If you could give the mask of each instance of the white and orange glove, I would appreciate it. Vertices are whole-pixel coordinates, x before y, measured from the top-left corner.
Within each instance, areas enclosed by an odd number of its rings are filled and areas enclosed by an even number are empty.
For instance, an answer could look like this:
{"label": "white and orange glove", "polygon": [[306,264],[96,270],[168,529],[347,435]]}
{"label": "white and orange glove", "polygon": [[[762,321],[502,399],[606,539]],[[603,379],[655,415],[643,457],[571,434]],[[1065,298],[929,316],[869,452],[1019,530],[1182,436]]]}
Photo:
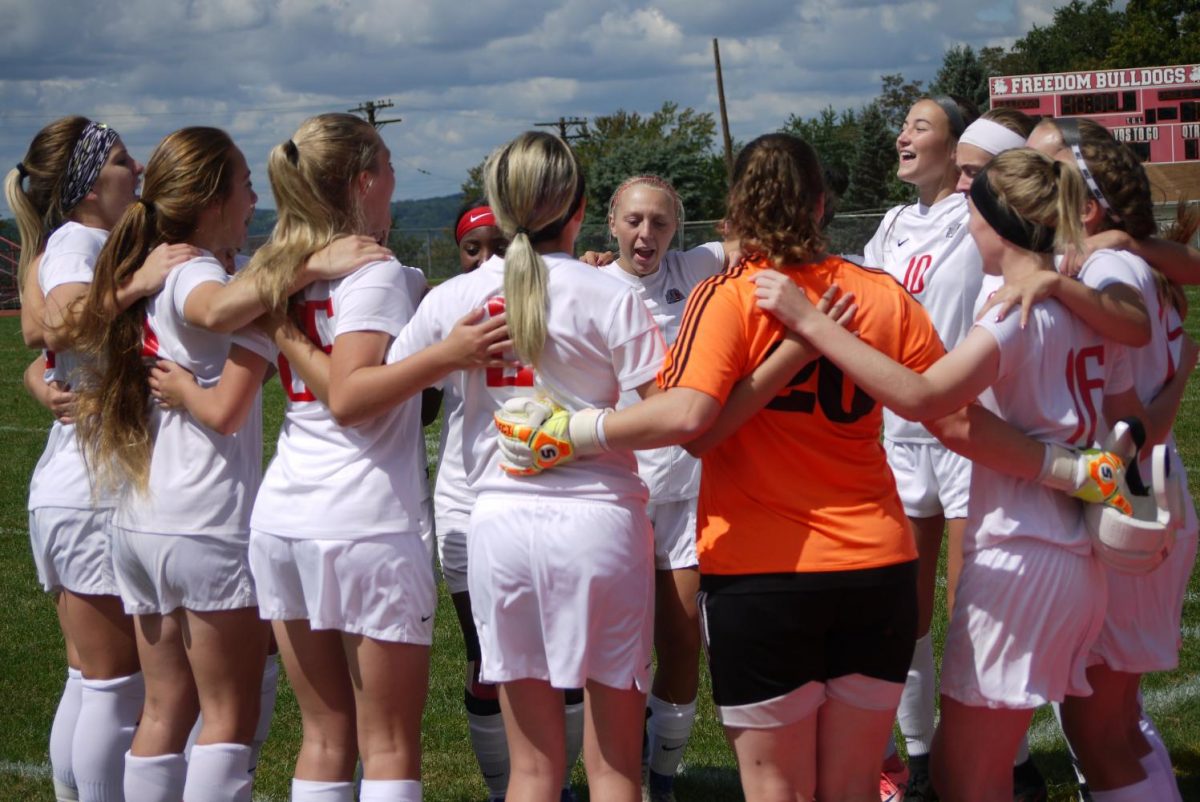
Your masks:
{"label": "white and orange glove", "polygon": [[603,431],[603,419],[610,409],[587,409],[572,413],[548,399],[526,397],[510,399],[493,416],[499,433],[498,442],[502,455],[501,468],[511,475],[530,476],[580,457],[601,453],[608,450]]}

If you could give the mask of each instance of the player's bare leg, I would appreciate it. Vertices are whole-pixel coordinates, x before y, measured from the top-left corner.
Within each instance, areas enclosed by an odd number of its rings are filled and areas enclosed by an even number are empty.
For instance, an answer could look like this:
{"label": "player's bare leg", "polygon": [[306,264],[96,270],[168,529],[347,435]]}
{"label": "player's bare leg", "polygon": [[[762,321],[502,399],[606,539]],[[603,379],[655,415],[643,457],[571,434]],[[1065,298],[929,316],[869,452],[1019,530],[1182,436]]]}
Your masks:
{"label": "player's bare leg", "polygon": [[428,646],[379,640],[359,635],[342,634],[355,700],[359,749],[362,756],[364,780],[420,780],[420,724],[428,690],[430,650]]}
{"label": "player's bare leg", "polygon": [[[816,789],[817,771],[817,736],[818,710],[801,720],[784,726],[766,729],[726,727],[725,732],[737,758],[740,778],[745,797],[752,802],[805,802],[812,799]],[[878,764],[872,763],[872,779],[877,780]],[[874,789],[878,799],[877,782]]]}
{"label": "player's bare leg", "polygon": [[1124,788],[1147,778],[1140,760],[1149,747],[1140,729],[1140,706],[1137,699],[1140,675],[1113,671],[1103,664],[1088,667],[1087,676],[1093,694],[1088,697],[1067,696],[1061,705],[1062,725],[1092,791],[1105,791]]}
{"label": "player's bare leg", "polygon": [[342,645],[342,633],[332,630],[312,631],[307,620],[274,621],[273,628],[288,677],[302,714],[302,741],[294,775],[297,779],[321,782],[348,782],[352,779],[358,755],[354,698]]}
{"label": "player's bare leg", "polygon": [[857,707],[830,696],[817,711],[816,776],[816,798],[822,800],[838,800],[846,802],[876,802],[879,797],[879,780],[877,756],[883,751],[890,735],[895,712],[890,708],[880,710]]}
{"label": "player's bare leg", "polygon": [[[500,684],[500,695],[510,759],[510,778],[505,802],[558,802],[565,774],[565,721],[561,690],[553,688],[547,681],[523,679]],[[596,787],[591,786],[592,794],[598,799],[604,798]],[[636,730],[628,739],[636,745]],[[587,751],[585,727],[585,756]]]}
{"label": "player's bare leg", "polygon": [[944,530],[953,527],[961,534],[965,523],[964,519],[947,520],[941,515],[908,519],[913,530],[918,552],[917,607],[917,638],[903,693],[897,711],[897,718],[906,743],[909,771],[908,788],[918,793],[929,791],[929,755],[934,735],[936,698],[936,673],[930,629],[934,610],[939,559]]}
{"label": "player's bare leg", "polygon": [[647,722],[649,786],[652,799],[657,792],[668,796],[693,725],[699,677],[700,634],[696,599],[699,588],[699,572],[697,568],[655,571],[655,647],[657,662],[649,703],[649,718]]}
{"label": "player's bare leg", "polygon": [[947,554],[946,609],[948,618],[952,614],[958,580],[962,570],[964,558],[963,550],[966,527],[966,518],[952,518],[946,520]]}
{"label": "player's bare leg", "polygon": [[589,681],[585,689],[584,760],[587,773],[589,791],[594,798],[619,802],[638,802],[641,798],[641,733],[646,702],[646,695],[635,688],[620,689]]}
{"label": "player's bare leg", "polygon": [[150,614],[136,616],[136,633],[146,688],[145,706],[130,751],[135,757],[182,753],[189,732],[199,712],[199,701],[184,642],[183,610],[166,615]]}
{"label": "player's bare leg", "polygon": [[1032,709],[997,709],[969,706],[943,695],[941,699],[941,719],[934,740],[931,763],[934,787],[940,797],[958,802],[1012,802],[1013,760],[1019,743],[1027,729],[1033,713]]}

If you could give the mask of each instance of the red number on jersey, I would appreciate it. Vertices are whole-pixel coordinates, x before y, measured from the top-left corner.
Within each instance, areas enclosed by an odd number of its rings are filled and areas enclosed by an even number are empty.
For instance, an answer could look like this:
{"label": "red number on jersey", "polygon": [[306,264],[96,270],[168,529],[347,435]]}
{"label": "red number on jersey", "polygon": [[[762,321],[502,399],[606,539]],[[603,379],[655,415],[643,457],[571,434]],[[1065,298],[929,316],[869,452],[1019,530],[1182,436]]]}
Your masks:
{"label": "red number on jersey", "polygon": [[147,317],[143,319],[143,343],[140,356],[146,359],[154,359],[158,357],[160,348],[158,339],[156,334],[152,328]]}
{"label": "red number on jersey", "polygon": [[[535,377],[533,368],[523,365],[519,367],[494,367],[486,369],[486,387],[534,387]],[[505,309],[505,302],[502,296],[489,299],[485,307],[488,317],[503,313]]]}
{"label": "red number on jersey", "polygon": [[1094,362],[1097,367],[1102,367],[1105,363],[1105,350],[1103,345],[1096,345],[1080,349],[1077,353],[1073,349],[1068,353],[1066,368],[1066,380],[1078,418],[1078,423],[1069,440],[1071,444],[1087,448],[1094,443],[1099,419],[1099,414],[1095,400],[1097,390],[1102,397],[1104,383],[1102,371],[1095,371],[1102,375],[1094,376],[1089,373],[1089,362]]}
{"label": "red number on jersey", "polygon": [[925,275],[932,264],[932,255],[925,254],[911,257],[905,272],[903,286],[912,294],[919,294],[925,289]]}
{"label": "red number on jersey", "polygon": [[[302,310],[305,335],[328,355],[332,350],[332,342],[324,343],[318,323],[318,313],[327,320],[333,316],[333,306],[331,297],[321,300],[304,300]],[[280,352],[278,359],[280,381],[289,400],[295,402],[313,401],[318,400],[300,378],[294,374],[286,357]]]}

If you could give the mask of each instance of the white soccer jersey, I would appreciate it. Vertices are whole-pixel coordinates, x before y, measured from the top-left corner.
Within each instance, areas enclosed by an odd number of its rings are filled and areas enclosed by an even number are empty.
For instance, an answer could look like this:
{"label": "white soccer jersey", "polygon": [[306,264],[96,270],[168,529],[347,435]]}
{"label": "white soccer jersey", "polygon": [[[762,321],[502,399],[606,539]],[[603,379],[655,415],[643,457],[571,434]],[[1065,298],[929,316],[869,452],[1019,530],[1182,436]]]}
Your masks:
{"label": "white soccer jersey", "polygon": [[[279,375],[288,399],[276,454],[265,475],[253,510],[251,529],[283,537],[353,539],[382,534],[419,533],[424,525],[422,500],[427,496],[424,442],[420,425],[420,393],[375,419],[355,427],[341,427],[280,355],[278,359]],[[338,335],[359,331],[380,331],[394,337],[412,314],[427,284],[421,271],[391,261],[372,263],[339,280],[314,282],[301,292],[300,297],[307,335],[329,353]]]}
{"label": "white soccer jersey", "polygon": [[[510,477],[500,469],[493,414],[507,398],[547,394],[569,410],[615,406],[622,390],[631,390],[652,380],[663,363],[663,340],[650,314],[631,287],[564,254],[543,255],[549,274],[546,343],[537,373],[531,368],[458,371],[444,379],[447,389],[453,384],[464,401],[461,460],[470,492],[540,493],[561,492],[573,497],[606,500],[647,501],[647,490],[637,475],[633,452],[614,451],[572,462],[533,478]],[[486,306],[494,313],[502,310],[503,258],[493,257],[471,273],[459,276],[433,289],[393,345],[388,360],[396,362],[442,340],[459,320],[471,310]]]}
{"label": "white soccer jersey", "polygon": [[[973,322],[973,311],[983,277],[981,257],[968,230],[969,207],[964,194],[954,193],[930,206],[919,203],[891,208],[885,216],[878,230],[865,247],[863,265],[884,269],[901,283],[926,310],[945,347],[949,351],[965,336]],[[901,442],[937,442],[921,423],[906,420],[885,408],[884,413],[884,436],[891,440]]]}
{"label": "white soccer jersey", "polygon": [[[184,409],[168,410],[152,404],[149,425],[154,443],[147,491],[141,494],[131,487],[123,488],[114,517],[114,524],[122,529],[153,534],[247,535],[249,516],[261,474],[261,407],[256,400],[241,431],[224,436],[202,425]],[[208,252],[175,268],[169,274],[162,290],[148,301],[144,332],[143,358],[171,360],[191,372],[202,387],[213,387],[221,376],[233,337],[188,324],[183,312],[188,295],[204,283],[226,284],[229,278],[222,264]]]}
{"label": "white soccer jersey", "polygon": [[[1121,393],[1132,386],[1127,350],[1108,342],[1057,302],[1050,300],[1033,307],[1027,328],[1021,329],[1019,314],[1011,314],[999,323],[989,314],[977,324],[995,337],[1000,349],[1000,365],[995,383],[978,398],[981,404],[1032,438],[1078,448],[1092,446],[1105,427],[1102,415],[1103,395]],[[1040,539],[1082,555],[1091,553],[1091,542],[1083,523],[1079,501],[1032,480],[1020,480],[976,463],[973,467],[964,550],[967,554],[1002,543],[1011,536]]]}
{"label": "white soccer jersey", "polygon": [[[28,505],[30,510],[46,507],[60,507],[83,509],[112,507],[111,498],[93,499],[90,480],[76,439],[74,424],[65,425],[55,420],[51,427],[46,447],[33,472]],[[92,282],[96,260],[108,236],[106,231],[68,221],[50,235],[38,269],[38,283],[45,296],[62,284]],[[77,387],[81,377],[80,360],[73,351],[47,352],[46,381],[61,381],[70,387]]]}
{"label": "white soccer jersey", "polygon": [[[1099,291],[1115,282],[1128,284],[1136,288],[1142,296],[1151,323],[1151,340],[1145,347],[1130,350],[1130,365],[1135,389],[1142,404],[1149,404],[1176,372],[1182,340],[1183,328],[1177,310],[1171,305],[1162,303],[1151,268],[1144,260],[1127,251],[1100,250],[1093,253],[1085,263],[1078,277],[1086,285]],[[1184,527],[1184,532],[1196,532],[1197,514],[1188,493],[1188,520]],[[1148,470],[1150,449],[1147,449],[1142,468]],[[1170,447],[1175,448],[1173,433],[1167,442]],[[1149,473],[1143,473],[1143,478],[1149,478]],[[1186,479],[1183,486],[1187,493]]]}
{"label": "white soccer jersey", "polygon": [[[628,273],[615,262],[600,269],[632,285],[653,316],[669,349],[676,338],[688,296],[698,283],[722,271],[725,266],[725,255],[722,243],[712,242],[684,252],[675,250],[667,251],[655,273],[642,277]],[[648,486],[651,500],[656,503],[694,498],[699,494],[700,462],[678,445],[636,452],[639,474]],[[623,391],[617,408],[623,408],[638,402],[640,398],[636,391]]]}

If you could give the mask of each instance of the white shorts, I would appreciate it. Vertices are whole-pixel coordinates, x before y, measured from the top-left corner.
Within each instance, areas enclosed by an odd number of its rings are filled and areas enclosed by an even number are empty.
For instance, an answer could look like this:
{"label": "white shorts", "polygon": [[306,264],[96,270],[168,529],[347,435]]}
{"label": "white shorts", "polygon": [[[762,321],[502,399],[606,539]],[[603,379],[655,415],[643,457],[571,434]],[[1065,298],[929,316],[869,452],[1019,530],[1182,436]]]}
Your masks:
{"label": "white shorts", "polygon": [[656,503],[652,502],[647,505],[647,513],[653,528],[655,557],[655,569],[660,570],[677,570],[698,567],[696,548],[696,530],[697,498]]}
{"label": "white shorts", "polygon": [[532,678],[547,681],[556,688],[580,688],[590,680],[615,688],[648,689],[654,611],[653,540],[644,505],[545,496],[485,494],[478,499],[470,521],[468,575],[474,618],[482,651],[481,680],[492,683]]}
{"label": "white shorts", "polygon": [[255,588],[247,558],[247,535],[153,534],[131,531],[113,525],[111,529],[114,570],[125,610],[132,615],[165,614],[179,608],[195,611],[231,610],[256,606]]}
{"label": "white shorts", "polygon": [[467,531],[469,524],[469,516],[456,516],[438,517],[436,527],[438,558],[443,578],[450,594],[464,593],[468,591],[467,570]]}
{"label": "white shorts", "polygon": [[1029,538],[1012,538],[1004,544],[966,555],[945,640],[941,678],[942,693],[966,705],[992,708],[1029,709],[1070,696],[1087,696],[1092,692],[1086,678],[1088,655],[1103,622],[1106,599],[1104,567],[1093,555],[1079,556],[1046,542]]}
{"label": "white shorts", "polygon": [[948,519],[966,517],[970,489],[971,461],[938,443],[895,442],[885,438],[884,443],[888,463],[893,472],[900,498],[907,516],[913,518],[926,518],[941,515]]}
{"label": "white shorts", "polygon": [[1139,674],[1176,669],[1181,645],[1181,619],[1184,599],[1197,552],[1197,534],[1192,532],[1177,538],[1174,548],[1166,561],[1148,575],[1129,575],[1108,568],[1108,604],[1104,624],[1092,651],[1092,663],[1104,663],[1113,670]]}
{"label": "white shorts", "polygon": [[419,533],[409,533],[371,536],[354,540],[289,538],[253,531],[250,540],[250,564],[258,588],[260,613],[264,619],[281,620],[307,619],[314,630],[329,629],[364,635],[378,640],[424,645],[431,645],[436,604],[436,587],[429,555]]}
{"label": "white shorts", "polygon": [[29,532],[32,551],[39,581],[46,592],[57,592],[65,589],[80,595],[119,595],[112,565],[111,538],[108,528],[112,509],[82,509],[59,507],[42,507],[29,512]]}

